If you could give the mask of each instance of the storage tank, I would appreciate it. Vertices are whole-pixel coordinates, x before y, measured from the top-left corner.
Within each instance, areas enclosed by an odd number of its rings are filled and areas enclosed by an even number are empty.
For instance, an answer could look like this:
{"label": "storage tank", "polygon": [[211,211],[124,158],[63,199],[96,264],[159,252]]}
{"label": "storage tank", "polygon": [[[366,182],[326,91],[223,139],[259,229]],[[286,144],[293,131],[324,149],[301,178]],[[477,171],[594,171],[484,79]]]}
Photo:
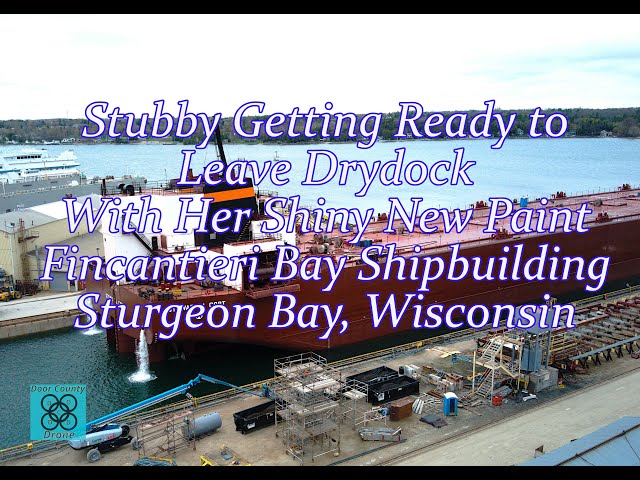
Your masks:
{"label": "storage tank", "polygon": [[222,422],[220,414],[217,412],[212,412],[212,413],[197,417],[192,423],[186,418],[182,427],[182,433],[185,439],[190,439],[213,432],[222,426]]}

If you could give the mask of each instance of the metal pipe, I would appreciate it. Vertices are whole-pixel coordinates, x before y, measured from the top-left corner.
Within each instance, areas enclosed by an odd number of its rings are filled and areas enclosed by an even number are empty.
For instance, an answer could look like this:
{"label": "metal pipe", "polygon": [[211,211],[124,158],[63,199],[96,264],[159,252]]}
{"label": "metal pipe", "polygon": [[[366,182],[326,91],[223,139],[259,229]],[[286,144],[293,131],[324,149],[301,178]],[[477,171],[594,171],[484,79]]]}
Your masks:
{"label": "metal pipe", "polygon": [[[12,231],[9,235],[10,245],[11,269],[12,269],[11,276],[13,280],[14,285],[15,284],[16,276],[15,268],[14,263],[14,257],[12,245],[12,239],[15,232],[15,226],[13,223],[11,226]],[[6,221],[5,222],[5,231],[9,226]]]}
{"label": "metal pipe", "polygon": [[195,378],[199,381],[202,380],[206,381],[210,383],[223,385],[246,393],[260,397],[263,397],[263,394],[259,394],[250,390],[246,389],[218,379],[201,374],[200,374]]}
{"label": "metal pipe", "polygon": [[[534,361],[537,355],[538,341],[538,335],[535,335],[534,338],[534,345],[533,347]],[[537,363],[536,361],[535,363]]]}
{"label": "metal pipe", "polygon": [[476,370],[476,350],[474,350],[473,360],[472,383],[472,393],[476,392],[475,391],[475,384],[476,378],[475,380]]}
{"label": "metal pipe", "polygon": [[547,342],[546,355],[545,368],[548,368],[549,366],[549,362],[551,343],[551,329],[548,333]]}
{"label": "metal pipe", "polygon": [[216,145],[218,150],[218,154],[220,158],[220,159],[226,168],[227,164],[226,157],[224,152],[223,143],[220,130],[222,126],[218,126],[215,131]]}
{"label": "metal pipe", "polygon": [[617,347],[639,340],[640,340],[640,336],[636,336],[631,338],[598,348],[592,350],[575,356],[569,357],[569,360],[573,361],[581,359],[597,353],[600,353],[611,349]]}
{"label": "metal pipe", "polygon": [[[34,250],[35,250],[36,266],[36,271],[38,278],[41,276],[40,267],[40,252],[39,247],[36,243]],[[76,285],[76,291],[77,289],[77,283]]]}

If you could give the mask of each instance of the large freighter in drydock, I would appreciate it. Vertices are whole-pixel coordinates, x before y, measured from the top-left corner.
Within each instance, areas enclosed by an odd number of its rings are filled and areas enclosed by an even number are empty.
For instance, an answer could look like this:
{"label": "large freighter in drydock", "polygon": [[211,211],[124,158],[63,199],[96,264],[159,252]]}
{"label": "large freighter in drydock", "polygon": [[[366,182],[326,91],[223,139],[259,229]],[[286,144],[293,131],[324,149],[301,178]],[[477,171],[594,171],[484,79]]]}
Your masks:
{"label": "large freighter in drydock", "polygon": [[[94,292],[92,308],[103,315],[105,303],[126,306],[127,316],[144,316],[141,309],[156,305],[145,333],[152,361],[159,361],[177,350],[190,352],[202,343],[212,342],[263,345],[302,351],[327,349],[356,343],[415,328],[413,308],[408,307],[405,317],[394,327],[388,317],[373,326],[372,307],[382,312],[388,299],[395,294],[398,312],[412,292],[415,303],[442,305],[443,309],[476,305],[543,303],[546,293],[556,296],[579,290],[595,291],[607,282],[635,277],[640,271],[640,190],[626,184],[613,191],[571,197],[559,191],[547,201],[513,201],[513,214],[524,207],[536,211],[538,227],[550,223],[554,206],[573,209],[572,225],[581,222],[588,232],[576,232],[514,233],[506,216],[495,234],[484,233],[490,209],[484,201],[474,205],[472,221],[461,231],[446,232],[442,217],[431,224],[438,227],[436,233],[408,232],[404,222],[394,221],[395,233],[383,233],[389,223],[384,214],[370,223],[358,243],[352,245],[353,233],[314,234],[297,231],[263,235],[261,223],[277,221],[265,214],[265,202],[276,194],[257,190],[249,177],[245,186],[226,183],[180,187],[173,182],[162,188],[125,188],[116,193],[103,192],[105,198],[120,198],[122,206],[132,204],[143,210],[153,208],[163,212],[154,233],[155,214],[147,215],[147,225],[132,225],[132,233],[111,233],[103,219],[104,262],[120,257],[120,271],[131,258],[165,257],[167,265],[196,277],[198,269],[221,275],[219,280],[170,281],[172,276],[159,261],[154,266],[165,281],[133,281],[123,273],[121,280],[95,280],[88,274],[85,292]],[[480,277],[493,268],[495,278],[477,282],[470,274],[455,283],[443,277],[430,281],[425,289],[424,279],[385,280],[381,274],[369,281],[357,280],[358,272],[372,273],[371,263],[379,263],[383,270],[390,257],[388,247],[395,245],[394,258],[405,257],[408,278],[411,260],[439,256],[447,266],[454,255],[478,259]],[[216,220],[235,228],[223,233],[197,233],[198,218],[189,218],[182,230],[176,228],[182,206],[194,212],[203,199],[212,199],[208,204],[207,225]],[[110,309],[109,321],[116,326],[107,330],[107,339],[121,352],[133,352],[141,329],[118,326],[116,309]],[[319,312],[316,325],[310,325],[309,315],[303,322],[283,314],[280,323],[292,322],[288,328],[271,328],[275,309],[285,305],[295,311],[312,304],[326,304],[327,312]],[[203,306],[189,322],[202,325],[196,329],[182,323],[172,331],[157,313],[170,305],[185,307],[198,304]],[[532,281],[512,273],[512,265],[540,254],[543,243],[549,245],[544,255],[558,259],[540,263],[544,280]],[[295,264],[302,267],[294,278],[273,281],[279,250],[294,245],[301,253]],[[303,279],[315,265],[301,263],[309,256],[324,258],[322,281]],[[361,250],[374,245],[387,246],[369,256],[372,262],[362,261]],[[341,265],[343,269],[328,292],[329,270]],[[251,212],[231,219],[220,212],[226,209]],[[220,306],[212,325],[203,311]],[[564,281],[550,281],[561,277],[564,269],[575,273]],[[561,255],[584,260],[562,263]],[[221,142],[217,142],[221,161],[226,164]],[[510,264],[508,278],[498,268]],[[286,219],[291,209],[286,207],[279,212]],[[590,211],[579,213],[580,205],[588,205]],[[344,324],[340,319],[348,319],[348,328],[341,334]],[[403,262],[394,260],[394,270]],[[331,335],[326,333],[333,320]],[[599,261],[607,257],[608,266]],[[199,256],[204,262],[192,261]]]}

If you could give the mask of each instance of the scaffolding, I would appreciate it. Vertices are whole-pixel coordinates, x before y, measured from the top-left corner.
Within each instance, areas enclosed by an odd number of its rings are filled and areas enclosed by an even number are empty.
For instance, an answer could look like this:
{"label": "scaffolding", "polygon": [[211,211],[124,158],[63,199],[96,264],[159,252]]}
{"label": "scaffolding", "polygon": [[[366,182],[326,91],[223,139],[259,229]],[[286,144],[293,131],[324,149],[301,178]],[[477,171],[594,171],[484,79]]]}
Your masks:
{"label": "scaffolding", "polygon": [[271,387],[276,403],[276,435],[283,440],[285,451],[304,464],[305,458],[310,458],[312,462],[318,457],[330,453],[339,456],[341,435],[340,428],[344,414],[345,390],[340,371],[329,366],[326,359],[314,353],[305,353],[274,360],[274,376],[276,380]]}
{"label": "scaffolding", "polygon": [[343,419],[350,419],[354,429],[362,424],[366,425],[367,420],[367,416],[371,409],[367,402],[368,398],[368,384],[354,379],[350,379],[346,381],[342,395],[345,399],[343,406]]}
{"label": "scaffolding", "polygon": [[362,421],[357,423],[356,425],[362,424],[363,427],[367,427],[371,422],[383,422],[386,427],[387,421],[388,416],[386,412],[388,407],[378,406],[376,407],[372,407],[364,411],[362,415]]}
{"label": "scaffolding", "polygon": [[[521,373],[523,339],[517,330],[502,330],[504,331],[486,337],[487,341],[482,348],[477,348],[473,357],[472,390],[467,396],[478,395],[484,398],[490,398],[493,396],[495,383],[504,380],[506,376],[517,379],[517,389],[519,389]],[[477,379],[476,371],[480,368],[485,368],[484,373]],[[504,356],[505,347],[511,352],[511,356]]]}
{"label": "scaffolding", "polygon": [[177,451],[186,447],[196,450],[195,437],[190,426],[195,425],[194,409],[192,403],[188,402],[183,409],[171,412],[156,418],[138,421],[136,425],[136,436],[132,446],[137,449],[139,457],[158,457],[174,459]]}

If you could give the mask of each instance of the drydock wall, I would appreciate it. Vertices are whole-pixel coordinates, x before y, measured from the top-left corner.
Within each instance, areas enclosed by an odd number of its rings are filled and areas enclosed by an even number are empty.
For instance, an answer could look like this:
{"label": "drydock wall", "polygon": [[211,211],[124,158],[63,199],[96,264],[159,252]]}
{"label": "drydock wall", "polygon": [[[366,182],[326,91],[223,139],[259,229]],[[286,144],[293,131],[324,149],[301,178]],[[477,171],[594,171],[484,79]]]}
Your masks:
{"label": "drydock wall", "polygon": [[77,308],[77,294],[42,294],[32,297],[28,297],[0,304],[0,340],[65,328],[72,326],[76,316],[79,312]]}
{"label": "drydock wall", "polygon": [[60,329],[71,327],[74,322],[76,312],[68,312],[67,314],[57,313],[50,314],[11,320],[0,321],[0,340]]}

